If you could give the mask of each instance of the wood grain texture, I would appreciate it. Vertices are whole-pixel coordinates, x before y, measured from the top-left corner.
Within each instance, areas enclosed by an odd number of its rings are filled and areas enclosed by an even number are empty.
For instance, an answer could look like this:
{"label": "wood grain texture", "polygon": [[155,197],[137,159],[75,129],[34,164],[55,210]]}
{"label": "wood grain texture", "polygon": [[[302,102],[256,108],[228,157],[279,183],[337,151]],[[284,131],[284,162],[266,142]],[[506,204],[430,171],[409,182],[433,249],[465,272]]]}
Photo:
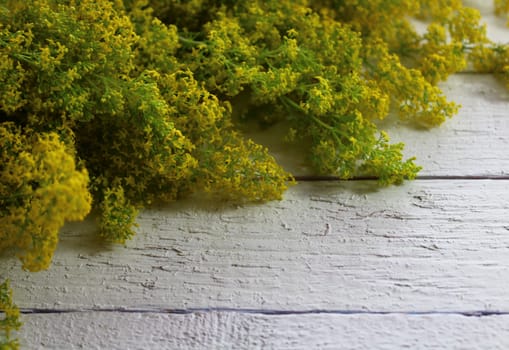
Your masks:
{"label": "wood grain texture", "polygon": [[460,315],[410,315],[400,314],[378,315],[342,315],[320,314],[294,315],[271,315],[224,312],[194,313],[187,314],[86,312],[81,313],[27,315],[22,335],[27,349],[107,349],[111,350],[160,349],[202,349],[206,350],[227,349],[245,350],[256,349],[298,350],[321,349],[474,349],[506,350],[509,346],[509,316],[467,317]]}
{"label": "wood grain texture", "polygon": [[[401,142],[405,144],[404,153],[406,157],[416,157],[416,163],[423,167],[420,176],[509,176],[509,158],[506,153],[509,148],[509,92],[500,81],[491,75],[465,73],[452,76],[441,87],[450,101],[454,101],[462,106],[458,114],[437,128],[427,129],[419,129],[404,123],[392,117],[381,123],[380,127],[388,132],[393,143]],[[308,148],[305,144],[297,145],[288,145],[281,141],[287,129],[284,125],[277,125],[271,129],[249,133],[248,136],[268,147],[276,159],[287,169],[296,175],[306,175],[315,174],[304,158]]]}
{"label": "wood grain texture", "polygon": [[372,181],[317,183],[303,183],[292,188],[281,202],[235,207],[213,203],[204,204],[192,199],[166,207],[142,212],[138,235],[124,247],[114,245],[108,249],[96,242],[90,226],[81,224],[66,226],[51,269],[35,274],[19,272],[19,262],[13,259],[1,261],[11,278],[18,304],[24,308],[61,309],[132,309],[159,310],[220,307],[273,310],[358,310],[404,312],[415,311],[509,311],[509,231],[509,181],[412,181],[402,186],[376,190]]}

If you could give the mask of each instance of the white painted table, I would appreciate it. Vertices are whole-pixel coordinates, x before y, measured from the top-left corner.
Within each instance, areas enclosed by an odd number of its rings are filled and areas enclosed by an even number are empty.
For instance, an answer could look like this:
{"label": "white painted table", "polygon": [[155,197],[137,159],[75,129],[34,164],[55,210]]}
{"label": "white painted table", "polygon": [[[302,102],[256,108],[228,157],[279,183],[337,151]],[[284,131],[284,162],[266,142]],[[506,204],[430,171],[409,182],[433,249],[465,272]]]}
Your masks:
{"label": "white painted table", "polygon": [[[420,179],[400,186],[379,189],[370,181],[330,182],[303,182],[289,190],[282,202],[238,207],[213,205],[191,199],[164,207],[144,211],[139,218],[139,234],[125,246],[107,246],[95,240],[91,222],[66,225],[51,270],[34,274],[21,272],[18,260],[4,258],[0,260],[13,287],[17,303],[22,309],[24,326],[18,336],[25,349],[422,349],[509,349],[509,91],[491,75],[458,74],[442,85],[448,96],[463,105],[460,114],[437,129],[422,131],[393,126],[389,129],[393,141],[405,141],[407,155],[417,155],[419,163],[424,166]],[[502,20],[494,20],[487,5],[483,10],[493,37],[506,35]],[[294,157],[276,152],[291,168],[304,170]]]}

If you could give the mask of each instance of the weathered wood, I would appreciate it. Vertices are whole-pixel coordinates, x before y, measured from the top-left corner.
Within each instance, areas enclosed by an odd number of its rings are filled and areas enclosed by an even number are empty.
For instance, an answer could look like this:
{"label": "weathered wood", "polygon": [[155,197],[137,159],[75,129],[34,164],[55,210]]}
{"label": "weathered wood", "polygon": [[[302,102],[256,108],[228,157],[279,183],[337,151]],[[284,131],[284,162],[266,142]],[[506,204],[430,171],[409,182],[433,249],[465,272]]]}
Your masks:
{"label": "weathered wood", "polygon": [[509,311],[509,282],[507,275],[509,268],[509,181],[422,181],[376,190],[372,181],[337,183],[303,183],[292,188],[282,202],[234,207],[215,203],[201,204],[197,199],[176,203],[168,207],[144,211],[139,218],[139,234],[124,247],[118,246],[106,247],[97,243],[89,226],[81,224],[66,226],[51,269],[34,274],[19,272],[19,262],[13,259],[0,261],[11,276],[17,302],[21,307],[50,309],[113,308],[175,309],[221,307],[284,310],[456,311]]}
{"label": "weathered wood", "polygon": [[[493,75],[475,74],[459,74],[450,77],[448,81],[440,85],[450,101],[454,101],[462,106],[458,114],[437,128],[427,129],[418,129],[392,118],[382,123],[380,127],[388,131],[392,143],[405,142],[405,157],[417,157],[416,163],[423,167],[420,176],[466,176],[509,175],[509,158],[506,153],[509,148],[509,91]],[[308,175],[314,173],[305,160],[307,145],[289,145],[281,142],[286,130],[285,125],[278,125],[273,128],[262,132],[251,133],[247,135],[267,146],[278,161],[287,169],[297,175]]]}
{"label": "weathered wood", "polygon": [[184,314],[87,312],[82,313],[48,314],[28,315],[24,317],[26,324],[21,335],[26,349],[60,349],[64,350],[81,349],[159,349],[276,349],[280,350],[338,349],[475,349],[506,350],[509,346],[509,316],[469,317],[454,314],[414,315],[397,314],[381,315],[354,314],[350,315],[325,314],[287,315],[270,315],[229,312],[212,312]]}

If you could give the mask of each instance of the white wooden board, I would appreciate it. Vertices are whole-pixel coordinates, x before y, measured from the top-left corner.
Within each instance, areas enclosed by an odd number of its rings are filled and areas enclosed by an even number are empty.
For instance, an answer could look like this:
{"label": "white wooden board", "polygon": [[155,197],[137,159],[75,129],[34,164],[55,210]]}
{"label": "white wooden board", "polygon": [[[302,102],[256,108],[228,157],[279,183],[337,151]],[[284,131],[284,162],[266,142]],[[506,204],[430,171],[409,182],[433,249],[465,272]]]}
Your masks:
{"label": "white wooden board", "polygon": [[14,259],[2,262],[11,278],[18,304],[24,308],[61,309],[132,309],[157,310],[221,307],[247,309],[306,311],[312,310],[421,311],[509,311],[509,195],[509,181],[429,181],[422,180],[373,192],[373,182],[363,181],[344,183],[303,183],[291,189],[283,201],[254,206],[234,207],[188,201],[180,202],[168,207],[143,212],[139,219],[139,234],[124,247],[98,245],[88,225],[70,225],[63,230],[62,239],[51,269],[34,274],[20,272],[18,262]]}
{"label": "white wooden board", "polygon": [[469,317],[452,314],[410,315],[400,314],[378,315],[355,314],[351,315],[327,314],[279,315],[250,314],[233,312],[203,312],[187,314],[86,312],[78,313],[26,315],[26,325],[21,334],[27,349],[40,348],[70,350],[74,349],[103,350],[187,349],[224,350],[275,349],[279,350],[340,349],[475,349],[506,350],[509,346],[509,316]]}

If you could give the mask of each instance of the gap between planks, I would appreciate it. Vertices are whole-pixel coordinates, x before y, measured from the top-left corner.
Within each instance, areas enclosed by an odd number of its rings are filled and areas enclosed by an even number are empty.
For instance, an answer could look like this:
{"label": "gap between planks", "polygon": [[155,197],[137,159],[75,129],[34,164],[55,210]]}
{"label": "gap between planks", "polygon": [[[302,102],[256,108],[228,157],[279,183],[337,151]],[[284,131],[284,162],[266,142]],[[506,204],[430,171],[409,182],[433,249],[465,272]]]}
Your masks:
{"label": "gap between planks", "polygon": [[72,309],[56,309],[28,308],[20,309],[21,313],[25,315],[34,314],[52,314],[75,313],[101,312],[110,313],[140,313],[163,314],[225,313],[248,314],[256,314],[269,316],[294,315],[313,315],[317,314],[340,315],[400,315],[413,316],[436,315],[453,315],[469,317],[509,316],[509,311],[488,311],[484,310],[462,311],[439,311],[435,310],[423,311],[387,311],[365,310],[332,310],[324,309],[296,310],[276,310],[240,308],[222,308],[198,308],[176,309],[153,309],[131,308],[94,308]]}
{"label": "gap between planks", "polygon": [[[413,180],[509,180],[509,175],[446,175],[428,176],[424,175],[422,176],[418,176]],[[297,175],[293,178],[299,182],[314,182],[341,181],[356,181],[377,180],[377,177],[361,176],[354,177],[350,179],[342,179],[341,177],[332,175]]]}

